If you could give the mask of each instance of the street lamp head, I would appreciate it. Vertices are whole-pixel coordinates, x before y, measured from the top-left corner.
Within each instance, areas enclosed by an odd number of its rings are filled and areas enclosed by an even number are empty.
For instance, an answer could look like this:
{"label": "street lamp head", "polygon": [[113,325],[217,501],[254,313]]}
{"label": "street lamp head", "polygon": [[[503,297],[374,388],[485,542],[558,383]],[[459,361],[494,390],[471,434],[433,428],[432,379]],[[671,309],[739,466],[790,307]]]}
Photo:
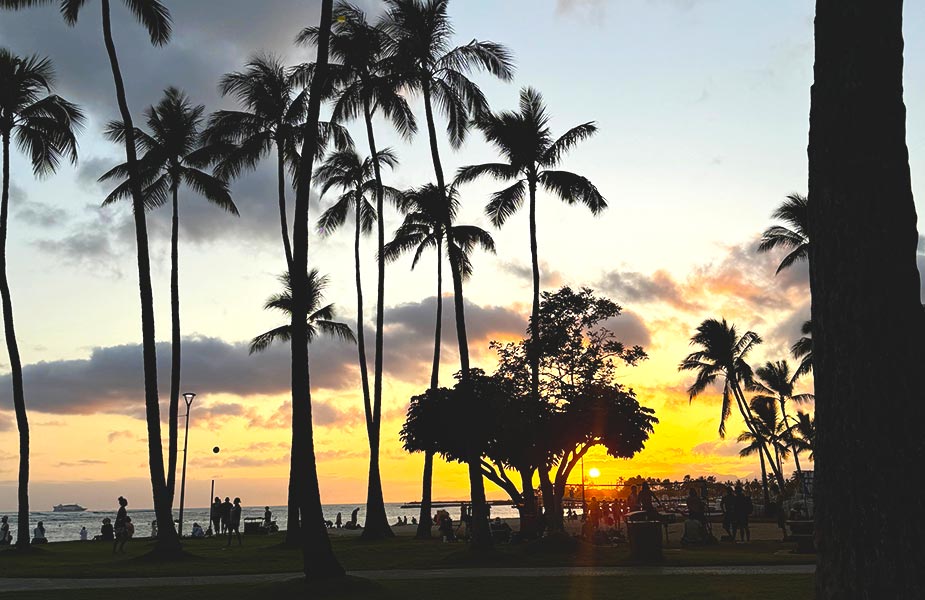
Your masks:
{"label": "street lamp head", "polygon": [[196,396],[196,394],[192,392],[188,392],[183,394],[183,396],[185,400],[188,407],[190,406],[193,400]]}

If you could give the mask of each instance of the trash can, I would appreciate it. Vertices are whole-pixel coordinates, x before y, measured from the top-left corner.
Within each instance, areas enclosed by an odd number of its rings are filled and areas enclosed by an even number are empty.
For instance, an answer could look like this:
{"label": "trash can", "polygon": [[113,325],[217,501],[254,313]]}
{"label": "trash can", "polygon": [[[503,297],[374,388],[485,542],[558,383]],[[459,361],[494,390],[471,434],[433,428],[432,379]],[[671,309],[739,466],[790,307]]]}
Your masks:
{"label": "trash can", "polygon": [[660,522],[654,521],[628,521],[627,528],[631,560],[643,563],[656,563],[663,561],[662,544],[662,526]]}

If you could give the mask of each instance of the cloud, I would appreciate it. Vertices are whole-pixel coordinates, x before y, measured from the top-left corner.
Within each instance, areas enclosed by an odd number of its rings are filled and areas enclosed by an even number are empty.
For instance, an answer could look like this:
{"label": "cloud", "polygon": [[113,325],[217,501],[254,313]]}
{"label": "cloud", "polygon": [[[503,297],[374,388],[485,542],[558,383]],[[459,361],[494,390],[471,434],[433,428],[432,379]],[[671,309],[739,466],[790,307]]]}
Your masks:
{"label": "cloud", "polygon": [[[70,414],[112,413],[144,418],[142,351],[138,343],[94,348],[88,358],[37,362],[24,367],[24,381],[29,393],[30,409],[43,413]],[[212,337],[192,336],[184,338],[182,371],[184,388],[198,391],[206,401],[208,394],[225,394],[243,397],[269,396],[287,393],[290,388],[290,353],[287,345],[279,344],[262,353],[249,356],[247,341],[231,342]],[[433,347],[433,323],[436,299],[432,297],[417,303],[408,303],[386,308],[386,341],[385,373],[388,378],[417,383],[429,376]],[[310,348],[313,389],[338,391],[357,388],[359,382],[356,346],[328,338],[318,338]],[[501,336],[521,336],[526,322],[520,314],[503,307],[484,307],[467,303],[470,345],[474,354],[487,347],[489,340]],[[217,418],[244,417],[261,427],[288,427],[288,409],[283,405],[269,417],[239,403],[203,404],[203,410]],[[315,422],[322,425],[357,421],[361,415],[347,414],[321,401],[315,403]],[[157,343],[160,395],[166,400],[170,371],[170,343]],[[455,348],[455,325],[451,300],[443,323],[447,349]],[[0,402],[9,402],[10,375],[0,375]],[[367,339],[372,343],[372,331],[367,330]]]}
{"label": "cloud", "polygon": [[[503,261],[499,266],[501,270],[510,274],[519,279],[532,283],[532,265],[517,261]],[[549,263],[541,260],[539,264],[542,284],[547,287],[562,287],[564,280],[562,273],[550,267]]]}
{"label": "cloud", "polygon": [[[144,407],[141,345],[127,344],[118,346],[94,348],[87,359],[45,361],[25,366],[24,371],[25,384],[30,391],[30,408],[39,412],[63,414],[88,414],[103,412],[142,416]],[[247,342],[231,343],[208,337],[189,337],[184,339],[183,384],[201,393],[228,394],[247,396],[278,394],[289,390],[289,348],[280,344],[263,353],[249,357]],[[321,338],[313,347],[313,385],[317,388],[346,388],[353,384],[354,349],[348,345]],[[168,390],[170,343],[158,343],[157,348],[161,397],[165,397]],[[0,398],[8,402],[9,374],[0,376]],[[218,409],[228,411],[228,406]]]}
{"label": "cloud", "polygon": [[692,448],[691,452],[696,455],[707,456],[715,456],[738,457],[740,448],[739,444],[734,439],[718,440],[705,442],[697,445]]}
{"label": "cloud", "polygon": [[81,467],[88,466],[101,465],[108,464],[108,461],[91,459],[83,459],[72,462],[61,462],[57,463],[57,467]]}
{"label": "cloud", "polygon": [[15,430],[13,417],[11,412],[2,411],[4,412],[0,412],[0,432],[11,431]]}
{"label": "cloud", "polygon": [[127,248],[134,240],[130,222],[117,209],[86,205],[82,213],[60,237],[38,239],[33,243],[43,253],[57,257],[62,263],[76,267],[85,272],[104,277],[121,277],[122,273],[119,266]]}
{"label": "cloud", "polygon": [[642,318],[636,313],[629,311],[623,311],[620,315],[604,322],[603,325],[613,332],[618,340],[627,346],[639,345],[645,347],[651,344],[651,335]]}
{"label": "cloud", "polygon": [[119,439],[135,439],[135,435],[132,431],[126,430],[120,430],[118,431],[113,431],[108,434],[107,437],[108,442],[111,443]]}
{"label": "cloud", "polygon": [[637,303],[662,302],[682,310],[692,311],[701,310],[702,305],[687,298],[686,294],[687,290],[667,272],[663,270],[657,270],[651,276],[636,272],[609,271],[599,281],[596,286],[607,293],[615,296],[617,301]]}

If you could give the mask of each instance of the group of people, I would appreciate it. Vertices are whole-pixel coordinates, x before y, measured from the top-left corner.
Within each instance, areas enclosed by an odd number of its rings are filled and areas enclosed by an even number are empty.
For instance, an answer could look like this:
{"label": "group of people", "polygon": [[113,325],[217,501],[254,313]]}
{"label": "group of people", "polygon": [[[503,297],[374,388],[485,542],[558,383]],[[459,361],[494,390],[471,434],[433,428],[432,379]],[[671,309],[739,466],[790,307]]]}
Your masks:
{"label": "group of people", "polygon": [[[230,547],[232,543],[233,538],[236,538],[239,546],[242,545],[240,530],[242,515],[241,499],[237,497],[231,502],[230,497],[226,497],[223,503],[219,497],[215,497],[210,512],[210,518],[216,535],[228,535],[226,547]],[[272,517],[268,506],[265,509],[265,520],[269,521]],[[204,531],[202,537],[206,537]]]}
{"label": "group of people", "polygon": [[326,522],[326,525],[330,528],[332,527],[338,529],[355,530],[362,529],[362,527],[358,522],[359,506],[352,511],[350,520],[343,524],[342,513],[338,511],[334,523]]}
{"label": "group of people", "polygon": [[727,486],[725,494],[721,500],[720,505],[723,515],[723,528],[727,535],[727,539],[735,541],[738,534],[739,541],[750,541],[749,517],[753,512],[753,503],[750,495],[746,494],[741,484],[737,484],[734,490]]}
{"label": "group of people", "polygon": [[[405,526],[409,525],[409,520],[407,515],[403,517],[401,516],[396,517],[396,521],[393,526]],[[410,523],[412,525],[417,525],[418,523],[416,517],[412,517]]]}

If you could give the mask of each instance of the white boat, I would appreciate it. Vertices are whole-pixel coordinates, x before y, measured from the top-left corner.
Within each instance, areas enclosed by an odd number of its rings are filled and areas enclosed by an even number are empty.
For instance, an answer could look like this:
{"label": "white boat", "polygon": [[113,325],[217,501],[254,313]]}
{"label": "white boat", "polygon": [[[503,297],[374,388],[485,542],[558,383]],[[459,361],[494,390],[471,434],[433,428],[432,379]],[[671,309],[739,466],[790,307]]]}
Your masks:
{"label": "white boat", "polygon": [[53,512],[82,512],[88,510],[78,504],[60,504],[53,507]]}

